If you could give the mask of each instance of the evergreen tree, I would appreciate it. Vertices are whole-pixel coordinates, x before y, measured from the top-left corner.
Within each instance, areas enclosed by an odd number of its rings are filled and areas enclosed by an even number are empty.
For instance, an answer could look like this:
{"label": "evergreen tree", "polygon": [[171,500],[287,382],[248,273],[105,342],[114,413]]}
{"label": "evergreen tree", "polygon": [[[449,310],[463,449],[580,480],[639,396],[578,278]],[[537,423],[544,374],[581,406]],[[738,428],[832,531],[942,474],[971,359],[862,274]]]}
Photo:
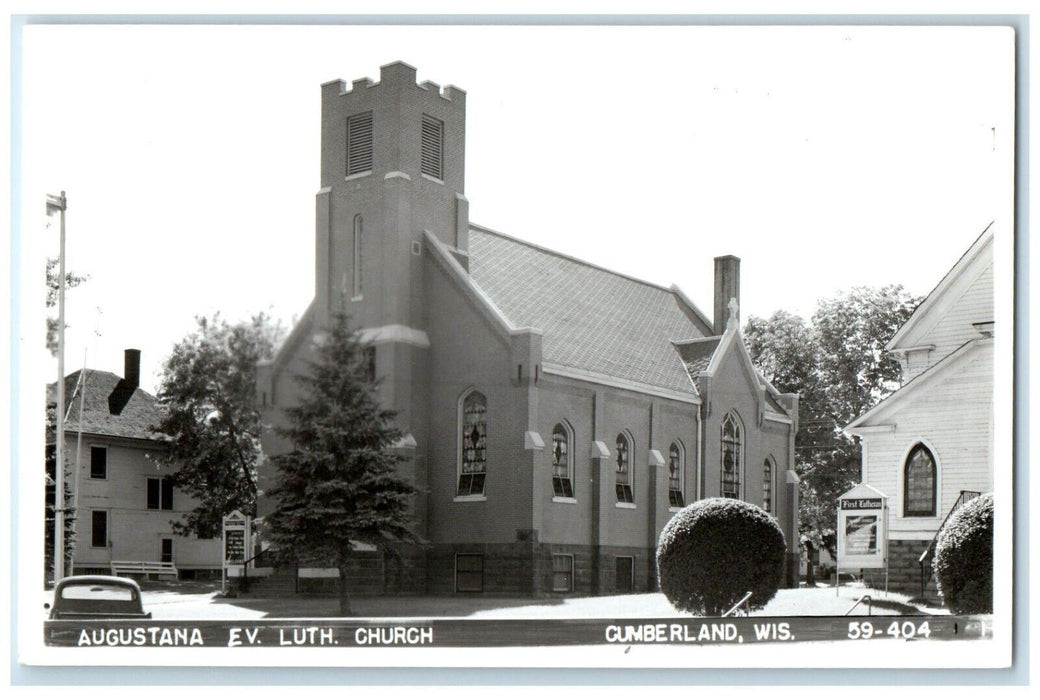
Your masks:
{"label": "evergreen tree", "polygon": [[346,576],[356,544],[364,543],[390,549],[397,543],[418,543],[421,539],[412,531],[408,503],[417,490],[398,475],[395,466],[405,459],[391,449],[403,434],[392,425],[396,412],[380,408],[376,394],[377,386],[366,350],[351,329],[347,317],[339,315],[316,351],[318,360],[309,363],[309,373],[297,377],[303,398],[301,404],[286,411],[290,426],[277,432],[292,443],[292,451],[272,458],[278,470],[278,485],[268,492],[277,504],[273,513],[265,519],[274,545],[282,554],[289,553],[297,560],[337,567],[339,574],[339,607],[341,616],[352,615]]}

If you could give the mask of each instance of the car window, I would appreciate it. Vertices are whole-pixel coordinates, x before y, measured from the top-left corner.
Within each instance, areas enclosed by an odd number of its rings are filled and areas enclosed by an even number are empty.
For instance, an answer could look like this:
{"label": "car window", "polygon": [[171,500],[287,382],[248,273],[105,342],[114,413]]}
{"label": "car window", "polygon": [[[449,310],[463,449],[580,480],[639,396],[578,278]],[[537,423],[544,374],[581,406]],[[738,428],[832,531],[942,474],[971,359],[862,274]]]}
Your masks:
{"label": "car window", "polygon": [[133,590],[125,586],[105,584],[91,584],[81,585],[67,585],[62,589],[61,596],[63,600],[97,600],[120,601],[131,601],[135,599]]}

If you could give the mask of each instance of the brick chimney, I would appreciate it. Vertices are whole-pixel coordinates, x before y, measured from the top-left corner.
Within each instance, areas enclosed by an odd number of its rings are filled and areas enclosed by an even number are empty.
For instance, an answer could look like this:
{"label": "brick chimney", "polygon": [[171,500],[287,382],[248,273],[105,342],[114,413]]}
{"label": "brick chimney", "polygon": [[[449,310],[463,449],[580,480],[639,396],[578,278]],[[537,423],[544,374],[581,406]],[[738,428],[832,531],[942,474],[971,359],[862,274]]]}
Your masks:
{"label": "brick chimney", "polygon": [[714,303],[713,328],[715,335],[721,335],[725,332],[730,314],[729,303],[731,299],[735,299],[739,305],[740,299],[740,259],[732,254],[714,258]]}
{"label": "brick chimney", "polygon": [[139,386],[140,376],[140,359],[141,351],[136,349],[125,349],[124,354],[124,377],[116,384],[108,398],[110,415],[120,415]]}
{"label": "brick chimney", "polygon": [[140,363],[141,351],[138,349],[126,349],[124,352],[124,378],[127,383],[134,388],[140,387]]}

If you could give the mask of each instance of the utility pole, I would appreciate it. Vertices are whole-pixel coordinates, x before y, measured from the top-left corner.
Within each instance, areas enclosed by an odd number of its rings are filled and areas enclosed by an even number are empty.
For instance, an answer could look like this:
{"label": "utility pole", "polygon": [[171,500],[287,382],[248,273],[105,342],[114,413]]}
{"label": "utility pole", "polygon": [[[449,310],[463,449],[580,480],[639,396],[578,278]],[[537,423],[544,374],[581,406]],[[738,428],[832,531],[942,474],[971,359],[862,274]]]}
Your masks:
{"label": "utility pole", "polygon": [[65,290],[66,284],[65,261],[65,214],[67,206],[66,194],[64,189],[59,196],[46,195],[46,210],[48,215],[56,212],[60,212],[59,284],[58,353],[58,381],[56,387],[56,416],[55,449],[56,463],[55,496],[54,575],[55,585],[64,575],[64,531],[65,513],[64,490],[65,486],[64,471],[64,347],[65,325]]}

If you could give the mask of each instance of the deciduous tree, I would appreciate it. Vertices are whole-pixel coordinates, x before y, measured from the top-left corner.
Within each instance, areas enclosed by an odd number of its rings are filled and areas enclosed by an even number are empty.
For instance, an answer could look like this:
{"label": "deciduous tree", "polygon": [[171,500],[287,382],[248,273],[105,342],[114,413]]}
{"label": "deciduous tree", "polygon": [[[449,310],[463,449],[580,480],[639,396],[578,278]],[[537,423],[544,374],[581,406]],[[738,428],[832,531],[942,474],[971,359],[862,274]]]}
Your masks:
{"label": "deciduous tree", "polygon": [[260,415],[255,405],[256,365],[259,360],[270,357],[284,333],[281,325],[261,312],[247,322],[230,324],[218,314],[210,318],[198,317],[196,329],[176,345],[163,366],[158,398],[165,417],[152,429],[169,437],[168,448],[155,454],[157,462],[174,467],[174,484],[195,499],[196,507],[180,521],[174,523],[175,533],[207,538],[219,535],[223,516],[235,510],[255,515],[256,496],[256,469],[260,456]]}
{"label": "deciduous tree", "polygon": [[899,387],[899,364],[885,353],[884,347],[920,301],[910,295],[899,285],[878,288],[858,287],[820,301],[810,323],[784,311],[777,311],[769,319],[749,318],[743,335],[755,364],[780,392],[799,392],[799,429],[796,438],[796,469],[801,479],[799,517],[801,538],[810,556],[815,549],[826,546],[833,555],[836,499],[860,478],[860,457],[858,445],[841,430],[849,422]]}

